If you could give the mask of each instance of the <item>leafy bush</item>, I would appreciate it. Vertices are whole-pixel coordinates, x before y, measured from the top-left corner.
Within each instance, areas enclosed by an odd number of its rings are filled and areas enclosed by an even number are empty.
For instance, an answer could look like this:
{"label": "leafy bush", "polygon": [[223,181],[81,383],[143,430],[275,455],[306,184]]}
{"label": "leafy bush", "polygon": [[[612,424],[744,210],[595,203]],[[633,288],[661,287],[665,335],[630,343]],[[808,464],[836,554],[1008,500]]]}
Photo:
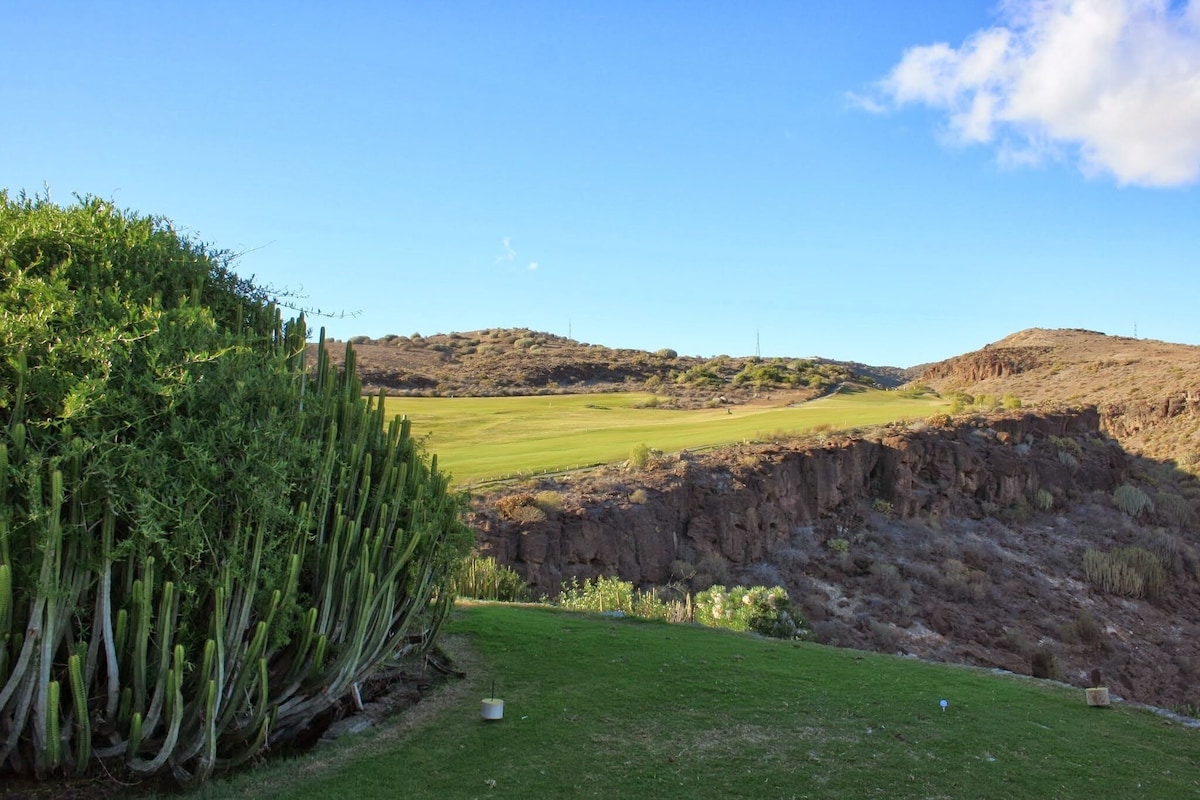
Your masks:
{"label": "leafy bush", "polygon": [[1167,573],[1161,560],[1153,553],[1141,547],[1126,547],[1104,552],[1089,548],[1084,555],[1084,567],[1087,580],[1109,593],[1138,598],[1153,598],[1161,594],[1166,585]]}
{"label": "leafy bush", "polygon": [[694,601],[695,620],[704,625],[727,628],[739,631],[751,631],[775,638],[798,638],[802,633],[803,623],[792,611],[786,590],[778,586],[768,588],[763,586],[726,588],[719,584],[704,592],[697,594]]}
{"label": "leafy bush", "polygon": [[1001,403],[1004,409],[1009,410],[1016,410],[1022,408],[1022,402],[1020,398],[1010,392],[1002,396]]}
{"label": "leafy bush", "polygon": [[1148,511],[1153,511],[1154,504],[1145,492],[1130,484],[1123,484],[1114,491],[1113,498],[1115,505],[1122,511],[1132,517],[1136,518]]}
{"label": "leafy bush", "polygon": [[322,343],[316,369],[306,370],[304,319],[286,321],[267,293],[233,273],[229,256],[184,239],[162,218],[136,216],[89,197],[71,208],[0,194],[0,552],[0,771],[85,772],[94,758],[118,758],[133,774],[169,773],[187,783],[238,765],[270,745],[288,741],[385,661],[432,642],[450,606],[449,580],[471,537],[459,520],[461,503],[398,418],[386,427],[382,402],[364,402],[348,345],[345,372],[334,370]]}
{"label": "leafy bush", "polygon": [[1044,512],[1049,510],[1053,507],[1054,501],[1054,497],[1052,493],[1044,489],[1039,489],[1035,495],[1033,505],[1039,510]]}
{"label": "leafy bush", "polygon": [[634,468],[641,469],[646,467],[651,457],[651,449],[644,443],[638,443],[631,450],[629,461],[629,465]]}
{"label": "leafy bush", "polygon": [[719,374],[709,367],[700,365],[694,365],[684,372],[679,374],[675,378],[675,383],[704,387],[724,387],[725,381]]}

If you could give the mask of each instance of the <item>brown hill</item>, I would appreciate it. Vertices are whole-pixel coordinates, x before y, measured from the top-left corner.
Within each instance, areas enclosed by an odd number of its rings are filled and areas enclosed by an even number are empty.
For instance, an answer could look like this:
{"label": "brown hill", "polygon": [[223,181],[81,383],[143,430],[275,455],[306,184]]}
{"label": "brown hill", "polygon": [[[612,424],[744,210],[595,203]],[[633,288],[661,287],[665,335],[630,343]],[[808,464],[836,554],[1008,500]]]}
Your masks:
{"label": "brown hill", "polygon": [[[676,397],[684,404],[724,397],[733,403],[765,388],[793,390],[803,395],[815,395],[845,380],[865,380],[886,388],[898,385],[911,377],[905,370],[817,358],[785,359],[719,356],[708,358],[680,355],[668,348],[652,352],[604,347],[529,329],[489,329],[476,331],[425,336],[354,337],[350,341],[366,391],[397,395],[484,396],[562,392],[579,393],[644,390]],[[746,371],[749,366],[778,364],[784,382],[769,383]],[[327,342],[332,359],[340,365],[344,360],[345,343]]]}
{"label": "brown hill", "polygon": [[1131,452],[1162,459],[1172,459],[1188,471],[1200,468],[1200,347],[1106,335],[1090,331],[1032,329],[1018,332],[980,350],[926,366],[917,380],[943,393],[959,390],[975,397],[1014,394],[1027,405],[1080,407],[1095,406],[1100,410],[1101,427]]}

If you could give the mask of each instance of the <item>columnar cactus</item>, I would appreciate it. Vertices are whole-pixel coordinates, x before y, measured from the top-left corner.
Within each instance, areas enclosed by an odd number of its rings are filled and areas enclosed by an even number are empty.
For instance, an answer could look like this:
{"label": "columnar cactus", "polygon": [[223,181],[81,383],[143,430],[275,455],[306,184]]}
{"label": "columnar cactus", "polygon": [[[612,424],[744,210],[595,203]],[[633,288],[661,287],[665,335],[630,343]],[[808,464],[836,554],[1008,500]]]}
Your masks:
{"label": "columnar cactus", "polygon": [[425,459],[403,419],[385,420],[382,401],[363,400],[350,353],[345,371],[333,370],[322,346],[316,365],[306,365],[304,317],[286,322],[264,293],[232,274],[221,257],[178,237],[163,221],[125,215],[94,199],[70,209],[0,194],[0,618],[0,773],[87,772],[97,759],[111,760],[140,775],[169,772],[185,784],[237,765],[274,743],[287,741],[382,663],[429,644],[448,609],[448,580],[469,539],[459,520],[460,507],[433,459]]}

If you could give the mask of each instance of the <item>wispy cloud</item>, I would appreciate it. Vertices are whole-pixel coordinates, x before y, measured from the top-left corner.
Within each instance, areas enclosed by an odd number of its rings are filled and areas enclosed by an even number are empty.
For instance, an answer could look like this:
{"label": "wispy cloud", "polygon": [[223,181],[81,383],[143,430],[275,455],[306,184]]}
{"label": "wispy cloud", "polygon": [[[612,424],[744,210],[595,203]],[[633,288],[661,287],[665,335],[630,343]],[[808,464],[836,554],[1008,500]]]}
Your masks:
{"label": "wispy cloud", "polygon": [[510,237],[506,236],[502,238],[502,246],[504,251],[502,255],[496,257],[496,264],[515,261],[517,253],[511,245],[511,241]]}
{"label": "wispy cloud", "polygon": [[531,271],[536,271],[539,267],[538,262],[530,262],[527,268]]}
{"label": "wispy cloud", "polygon": [[915,102],[946,113],[945,139],[954,143],[993,145],[1004,164],[1034,164],[1069,154],[1086,174],[1112,174],[1120,183],[1173,187],[1200,181],[1200,0],[1001,0],[1001,25],[974,33],[957,49],[944,42],[910,48],[869,95],[848,94],[850,105],[876,113]]}

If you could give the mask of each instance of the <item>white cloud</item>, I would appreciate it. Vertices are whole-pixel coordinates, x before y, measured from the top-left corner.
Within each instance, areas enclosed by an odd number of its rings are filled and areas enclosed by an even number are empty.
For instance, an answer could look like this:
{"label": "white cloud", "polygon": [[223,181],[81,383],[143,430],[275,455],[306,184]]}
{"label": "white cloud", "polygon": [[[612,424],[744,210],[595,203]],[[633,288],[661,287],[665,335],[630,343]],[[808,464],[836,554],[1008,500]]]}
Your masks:
{"label": "white cloud", "polygon": [[511,262],[515,260],[517,254],[515,250],[511,245],[511,238],[506,236],[502,240],[502,244],[504,251],[504,253],[496,258],[496,263]]}
{"label": "white cloud", "polygon": [[974,33],[957,49],[943,42],[910,48],[876,88],[875,97],[847,96],[851,104],[874,112],[915,102],[946,112],[945,138],[957,143],[994,145],[1003,164],[1034,164],[1069,153],[1087,174],[1111,174],[1121,183],[1160,186],[1184,185],[1200,180],[1200,0],[1002,0],[1001,25]]}
{"label": "white cloud", "polygon": [[539,268],[539,264],[536,262],[530,262],[528,268],[531,271],[535,271]]}

